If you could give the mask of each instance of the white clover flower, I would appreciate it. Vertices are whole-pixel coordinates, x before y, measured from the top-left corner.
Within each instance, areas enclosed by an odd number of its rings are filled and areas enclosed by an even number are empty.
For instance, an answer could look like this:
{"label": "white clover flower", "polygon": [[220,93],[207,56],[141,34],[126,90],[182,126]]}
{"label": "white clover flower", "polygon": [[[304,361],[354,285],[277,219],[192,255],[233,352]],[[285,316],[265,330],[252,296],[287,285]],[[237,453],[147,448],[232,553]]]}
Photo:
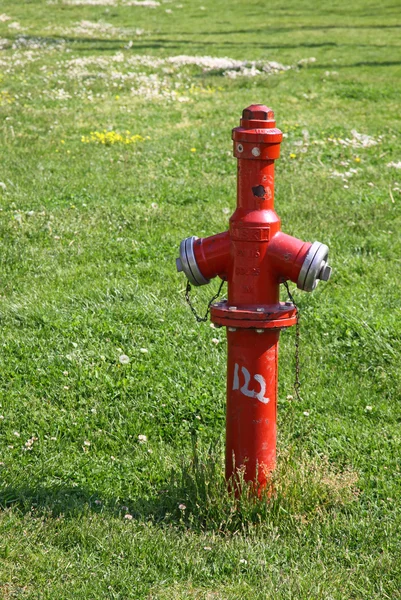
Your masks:
{"label": "white clover flower", "polygon": [[130,362],[130,358],[127,355],[123,354],[119,356],[119,362],[122,364],[128,364]]}
{"label": "white clover flower", "polygon": [[138,435],[138,441],[141,443],[146,443],[147,441],[147,436],[142,434]]}

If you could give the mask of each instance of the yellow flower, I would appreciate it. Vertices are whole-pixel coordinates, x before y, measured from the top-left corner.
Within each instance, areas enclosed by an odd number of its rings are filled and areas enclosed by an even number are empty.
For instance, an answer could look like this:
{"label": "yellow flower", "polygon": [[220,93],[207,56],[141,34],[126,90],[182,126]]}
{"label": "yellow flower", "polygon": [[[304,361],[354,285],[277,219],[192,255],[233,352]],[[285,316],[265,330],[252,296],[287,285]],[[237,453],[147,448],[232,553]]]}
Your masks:
{"label": "yellow flower", "polygon": [[103,130],[103,132],[95,131],[90,133],[90,137],[84,136],[81,137],[81,142],[86,143],[99,143],[103,145],[125,144],[126,145],[144,141],[150,137],[145,138],[139,134],[131,135],[130,131],[126,130],[125,135],[112,131]]}
{"label": "yellow flower", "polygon": [[195,149],[194,147],[189,150],[194,153],[195,151],[196,153],[196,147]]}
{"label": "yellow flower", "polygon": [[354,158],[355,162],[359,163],[361,161],[360,157],[356,157]]}
{"label": "yellow flower", "polygon": [[291,153],[290,156],[291,159],[295,159],[296,158],[296,154],[295,153]]}

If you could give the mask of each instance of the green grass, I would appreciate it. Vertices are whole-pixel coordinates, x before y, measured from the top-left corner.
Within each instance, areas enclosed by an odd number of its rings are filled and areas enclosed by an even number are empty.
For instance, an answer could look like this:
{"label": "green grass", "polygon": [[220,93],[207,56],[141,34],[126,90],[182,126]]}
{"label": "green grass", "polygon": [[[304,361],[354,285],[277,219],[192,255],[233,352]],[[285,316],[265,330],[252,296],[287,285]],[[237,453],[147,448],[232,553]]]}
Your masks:
{"label": "green grass", "polygon": [[[0,243],[1,395],[0,589],[2,598],[169,599],[401,599],[400,429],[401,273],[401,173],[390,164],[400,161],[399,85],[401,58],[399,6],[392,2],[294,2],[175,0],[152,8],[116,5],[71,5],[61,2],[2,0],[0,24]],[[273,491],[258,503],[245,492],[237,501],[227,493],[223,476],[226,353],[224,331],[197,324],[184,301],[184,279],[174,271],[179,241],[190,235],[206,236],[224,230],[235,203],[235,160],[231,154],[231,129],[237,125],[243,108],[254,101],[273,107],[279,127],[286,133],[276,171],[276,207],[286,233],[329,244],[334,276],[311,295],[295,292],[301,313],[302,402],[291,400],[294,371],[294,330],[281,335],[279,398],[279,466]],[[176,66],[167,60],[177,55],[222,57],[252,61],[275,61],[292,68],[275,73],[229,78],[219,66],[207,72],[197,65]],[[107,145],[81,142],[93,132],[106,130],[147,138],[136,143]],[[218,286],[218,281],[196,292],[195,300],[201,311]],[[370,136],[377,144],[359,148],[352,130]],[[122,353],[131,360],[121,365]]]}

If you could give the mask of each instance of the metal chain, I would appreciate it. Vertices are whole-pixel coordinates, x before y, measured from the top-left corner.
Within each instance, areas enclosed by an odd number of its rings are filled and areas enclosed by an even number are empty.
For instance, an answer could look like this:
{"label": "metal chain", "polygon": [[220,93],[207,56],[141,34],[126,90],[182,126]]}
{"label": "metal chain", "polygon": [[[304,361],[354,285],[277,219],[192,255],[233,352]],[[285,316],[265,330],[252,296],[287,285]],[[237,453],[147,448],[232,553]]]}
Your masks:
{"label": "metal chain", "polygon": [[294,304],[296,311],[296,319],[295,342],[295,373],[294,388],[297,400],[301,401],[302,399],[300,393],[301,386],[300,377],[300,360],[299,356],[300,336],[299,311],[299,309],[290,291],[287,280],[282,282],[286,289],[288,296],[289,300]]}
{"label": "metal chain", "polygon": [[188,279],[187,282],[185,294],[185,298],[191,310],[195,317],[197,322],[205,322],[207,321],[211,306],[215,301],[220,296],[225,280],[221,281],[219,288],[217,292],[208,303],[206,312],[204,317],[199,316],[194,306],[193,305],[189,295],[191,290],[191,285]]}

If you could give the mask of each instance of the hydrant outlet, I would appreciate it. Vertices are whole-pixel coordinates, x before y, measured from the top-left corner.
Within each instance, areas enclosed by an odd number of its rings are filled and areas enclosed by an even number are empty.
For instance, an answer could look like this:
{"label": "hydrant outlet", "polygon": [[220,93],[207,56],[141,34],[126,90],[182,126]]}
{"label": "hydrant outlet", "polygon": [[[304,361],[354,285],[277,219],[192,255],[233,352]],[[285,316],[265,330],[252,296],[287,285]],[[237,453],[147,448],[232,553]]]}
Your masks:
{"label": "hydrant outlet", "polygon": [[183,240],[180,245],[180,256],[176,260],[176,267],[178,272],[184,272],[191,284],[198,286],[207,284],[211,281],[204,277],[199,269],[196,259],[194,249],[194,243],[199,237],[193,236]]}
{"label": "hydrant outlet", "polygon": [[311,246],[305,258],[300,271],[297,283],[297,288],[310,292],[316,288],[319,280],[328,281],[330,278],[332,269],[327,262],[329,250],[325,244],[315,241]]}

